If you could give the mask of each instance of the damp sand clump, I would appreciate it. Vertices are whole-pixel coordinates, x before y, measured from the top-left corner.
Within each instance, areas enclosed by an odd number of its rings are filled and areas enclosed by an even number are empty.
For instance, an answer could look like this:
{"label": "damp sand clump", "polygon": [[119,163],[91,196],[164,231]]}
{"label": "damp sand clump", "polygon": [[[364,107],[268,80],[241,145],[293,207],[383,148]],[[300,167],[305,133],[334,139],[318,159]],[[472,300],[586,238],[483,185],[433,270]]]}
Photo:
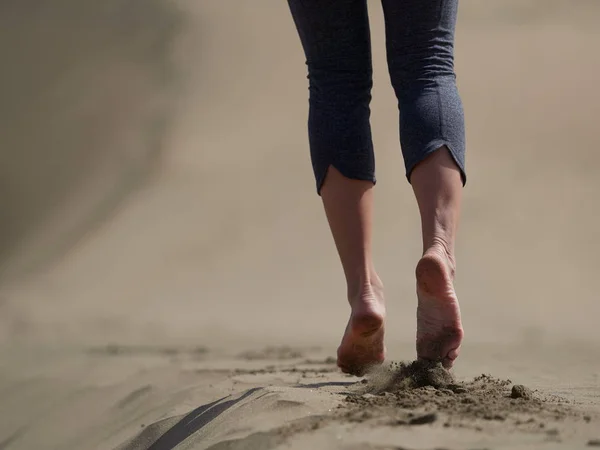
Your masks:
{"label": "damp sand clump", "polygon": [[444,368],[441,363],[425,361],[414,361],[409,363],[403,362],[393,362],[387,365],[381,366],[371,372],[367,377],[366,381],[365,392],[377,395],[385,392],[394,393],[401,391],[427,387],[431,387],[437,389],[451,389],[457,387],[455,379],[451,372]]}
{"label": "damp sand clump", "polygon": [[410,363],[402,362],[387,363],[372,370],[362,382],[357,384],[345,399],[347,407],[344,417],[351,421],[379,420],[386,423],[410,425],[431,422],[443,418],[444,426],[471,427],[478,429],[486,424],[512,421],[515,426],[545,432],[548,426],[569,419],[586,421],[581,412],[573,409],[561,399],[544,395],[525,386],[484,374],[470,380],[458,382],[453,375],[439,363],[415,361]]}

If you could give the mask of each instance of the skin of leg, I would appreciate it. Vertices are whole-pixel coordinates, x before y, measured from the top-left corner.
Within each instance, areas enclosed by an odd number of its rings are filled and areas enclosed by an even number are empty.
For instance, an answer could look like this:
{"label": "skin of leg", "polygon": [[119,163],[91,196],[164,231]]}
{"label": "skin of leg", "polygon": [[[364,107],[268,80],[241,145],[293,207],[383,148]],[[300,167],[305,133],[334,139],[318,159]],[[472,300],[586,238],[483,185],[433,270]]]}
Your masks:
{"label": "skin of leg", "polygon": [[417,356],[429,360],[439,360],[448,368],[452,367],[454,361],[458,356],[460,345],[464,334],[461,322],[459,305],[453,285],[455,270],[455,244],[460,212],[463,185],[460,170],[445,146],[430,155],[414,168],[410,178],[421,216],[423,247],[423,255],[416,268],[418,305],[417,314]]}
{"label": "skin of leg", "polygon": [[338,365],[345,372],[361,376],[371,366],[381,363],[385,359],[384,332],[385,308],[382,283],[375,270],[372,259],[373,182],[345,178],[334,166],[329,168],[321,193],[326,214],[343,268],[347,284],[348,299],[351,307],[351,313],[342,342],[338,349]]}

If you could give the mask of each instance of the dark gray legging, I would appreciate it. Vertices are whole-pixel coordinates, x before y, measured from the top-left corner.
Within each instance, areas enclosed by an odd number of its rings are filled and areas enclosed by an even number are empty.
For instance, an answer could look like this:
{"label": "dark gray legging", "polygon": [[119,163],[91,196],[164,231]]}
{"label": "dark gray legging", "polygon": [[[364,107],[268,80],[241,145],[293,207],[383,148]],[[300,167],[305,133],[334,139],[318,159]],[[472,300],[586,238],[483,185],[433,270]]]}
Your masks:
{"label": "dark gray legging", "polygon": [[[319,194],[329,165],[333,166],[348,178],[375,181],[375,162],[370,123],[370,106],[372,82],[372,63],[369,21],[366,0],[287,0],[307,59],[310,99],[308,127],[312,162]],[[398,101],[400,116],[400,140],[408,181],[413,168],[429,154],[446,145],[460,169],[465,184],[465,135],[462,103],[457,89],[454,68],[454,33],[457,16],[458,0],[382,0],[386,30],[386,44],[389,73]]]}

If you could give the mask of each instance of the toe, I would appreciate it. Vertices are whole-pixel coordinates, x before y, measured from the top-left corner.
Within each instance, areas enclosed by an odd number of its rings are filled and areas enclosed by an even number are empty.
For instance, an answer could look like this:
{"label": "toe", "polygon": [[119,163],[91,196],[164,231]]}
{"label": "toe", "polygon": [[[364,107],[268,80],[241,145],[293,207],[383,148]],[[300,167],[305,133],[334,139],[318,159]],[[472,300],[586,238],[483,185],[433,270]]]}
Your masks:
{"label": "toe", "polygon": [[358,364],[339,361],[338,362],[338,368],[344,373],[349,375],[361,377],[364,373],[364,369]]}
{"label": "toe", "polygon": [[453,361],[457,359],[459,354],[460,350],[459,348],[454,348],[448,352],[446,358],[451,360]]}

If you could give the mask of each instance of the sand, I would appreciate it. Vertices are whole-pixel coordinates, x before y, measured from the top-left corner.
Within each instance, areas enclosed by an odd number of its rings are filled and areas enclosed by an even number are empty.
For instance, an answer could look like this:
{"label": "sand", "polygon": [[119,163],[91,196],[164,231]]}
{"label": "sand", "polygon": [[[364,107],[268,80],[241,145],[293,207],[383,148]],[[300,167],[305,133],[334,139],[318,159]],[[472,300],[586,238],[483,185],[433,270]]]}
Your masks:
{"label": "sand", "polygon": [[600,113],[598,3],[594,1],[536,0],[462,0],[457,39],[457,72],[467,118],[468,176],[457,253],[457,289],[466,333],[463,351],[452,373],[414,366],[415,306],[414,267],[420,253],[419,216],[404,174],[398,141],[397,110],[387,75],[380,4],[371,1],[375,75],[373,127],[377,158],[375,259],[386,289],[389,318],[387,328],[388,364],[361,379],[340,374],[333,358],[349,313],[341,269],[313,183],[306,136],[307,91],[304,60],[285,2],[202,0],[128,2],[119,0],[81,4],[72,0],[58,0],[47,5],[8,1],[0,5],[0,46],[4,69],[0,73],[0,197],[3,207],[0,250],[0,450],[173,449],[581,449],[597,447],[600,434],[600,306],[597,284],[600,176],[596,137]]}

